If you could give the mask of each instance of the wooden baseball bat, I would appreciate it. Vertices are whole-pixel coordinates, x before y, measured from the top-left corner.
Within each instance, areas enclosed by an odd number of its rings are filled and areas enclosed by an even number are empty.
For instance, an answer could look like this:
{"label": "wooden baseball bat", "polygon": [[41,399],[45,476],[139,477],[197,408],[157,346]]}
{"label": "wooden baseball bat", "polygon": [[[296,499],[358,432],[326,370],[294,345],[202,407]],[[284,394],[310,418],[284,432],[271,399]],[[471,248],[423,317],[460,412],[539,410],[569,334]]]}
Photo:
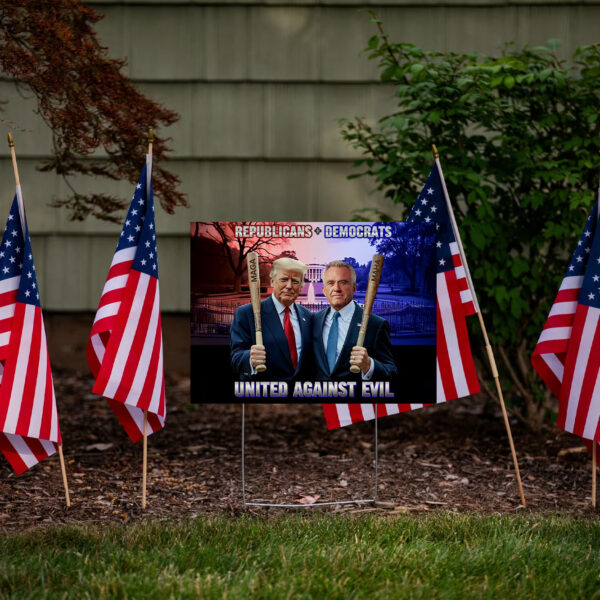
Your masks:
{"label": "wooden baseball bat", "polygon": [[[263,345],[261,317],[260,277],[258,256],[256,252],[248,252],[247,259],[248,279],[255,325],[255,341],[256,345]],[[267,368],[265,364],[260,364],[255,367],[256,371],[260,373],[264,372]]]}
{"label": "wooden baseball bat", "polygon": [[[376,253],[373,257],[368,280],[361,325],[356,345],[361,347],[364,345],[364,341],[371,312],[379,284],[384,261],[384,257]],[[360,373],[360,367],[356,365],[351,365],[350,370],[353,373]]]}

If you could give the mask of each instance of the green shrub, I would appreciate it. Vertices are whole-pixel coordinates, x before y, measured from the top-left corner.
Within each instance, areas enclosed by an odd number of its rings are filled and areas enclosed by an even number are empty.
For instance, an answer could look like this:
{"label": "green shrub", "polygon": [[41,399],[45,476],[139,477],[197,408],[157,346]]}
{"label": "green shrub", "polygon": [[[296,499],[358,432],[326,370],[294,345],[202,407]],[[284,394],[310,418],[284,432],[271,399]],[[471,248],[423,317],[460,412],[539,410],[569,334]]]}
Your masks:
{"label": "green shrub", "polygon": [[[544,46],[518,48],[508,43],[502,56],[430,52],[407,43],[393,43],[377,18],[372,18],[379,30],[368,42],[369,59],[378,60],[381,80],[397,98],[398,110],[373,125],[360,118],[342,121],[344,138],[364,154],[355,164],[359,171],[349,177],[372,176],[391,202],[411,207],[432,166],[431,144],[437,144],[472,275],[490,337],[498,358],[504,388],[516,412],[534,426],[540,423],[549,404],[549,394],[531,368],[529,359],[582,228],[594,202],[599,169],[599,129],[600,51],[597,45],[578,48],[571,60],[561,60],[555,53],[559,43],[553,39]],[[373,217],[369,210],[358,213],[357,218]],[[472,336],[475,351],[481,338]]]}

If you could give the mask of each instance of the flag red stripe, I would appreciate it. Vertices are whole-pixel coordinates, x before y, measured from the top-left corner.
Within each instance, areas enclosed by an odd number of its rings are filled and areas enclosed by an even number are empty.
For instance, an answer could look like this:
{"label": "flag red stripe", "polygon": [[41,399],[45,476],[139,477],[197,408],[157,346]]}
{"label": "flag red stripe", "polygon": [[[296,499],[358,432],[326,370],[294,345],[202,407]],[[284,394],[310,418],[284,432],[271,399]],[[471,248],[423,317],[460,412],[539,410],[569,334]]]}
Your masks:
{"label": "flag red stripe", "polygon": [[[574,434],[584,437],[584,433],[597,376],[600,371],[600,352],[592,352],[589,355],[588,359],[577,406],[577,414],[573,431]],[[600,327],[596,325],[592,344],[592,348],[600,348]]]}
{"label": "flag red stripe", "polygon": [[[160,316],[154,334],[154,342],[151,357],[147,369],[148,374],[145,379],[144,383],[137,405],[140,408],[146,410],[150,408],[156,377],[152,377],[151,374],[158,374],[159,359],[162,342],[161,335],[161,327]],[[161,403],[164,398],[164,393],[161,392]],[[164,414],[159,407],[158,412],[160,414]]]}
{"label": "flag red stripe", "polygon": [[[577,356],[577,352],[572,352],[567,354],[565,364],[565,370],[561,388],[561,392],[559,402],[559,411],[557,421],[557,425],[564,429],[567,417],[569,392],[573,382],[574,369]],[[576,314],[571,335],[571,340],[580,340],[585,324],[585,318],[587,315],[587,307],[583,306]]]}
{"label": "flag red stripe", "polygon": [[[157,282],[155,278],[149,277],[148,286],[145,292],[141,311],[139,317],[135,317],[137,321],[135,333],[129,350],[122,377],[113,398],[118,401],[125,402],[134,379],[147,334],[147,329],[154,302],[154,294]],[[140,276],[131,279],[137,280],[133,293],[137,295],[140,282]]]}
{"label": "flag red stripe", "polygon": [[[32,413],[40,356],[41,330],[41,311],[35,310],[33,316],[34,321],[31,342],[28,359],[27,370],[24,385],[22,398],[16,432],[21,435],[26,435],[29,431],[29,425]],[[23,330],[22,323],[18,325],[20,334]],[[43,411],[44,417],[48,411]]]}
{"label": "flag red stripe", "polygon": [[92,391],[102,396],[106,388],[115,363],[117,352],[122,340],[128,316],[131,310],[140,273],[136,271],[132,271],[128,280],[128,284],[124,293],[116,323],[109,340],[95,384]]}

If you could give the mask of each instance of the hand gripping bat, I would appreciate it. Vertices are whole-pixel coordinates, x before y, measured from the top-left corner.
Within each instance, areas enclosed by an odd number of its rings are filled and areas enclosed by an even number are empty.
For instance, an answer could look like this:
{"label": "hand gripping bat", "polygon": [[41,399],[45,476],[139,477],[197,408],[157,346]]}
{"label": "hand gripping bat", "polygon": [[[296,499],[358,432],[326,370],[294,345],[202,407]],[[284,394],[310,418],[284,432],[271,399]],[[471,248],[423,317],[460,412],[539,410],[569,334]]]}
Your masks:
{"label": "hand gripping bat", "polygon": [[[384,257],[376,253],[373,257],[369,274],[361,325],[356,345],[361,347],[364,346],[364,341],[371,312],[379,284],[384,261]],[[359,373],[361,368],[357,365],[351,365],[349,370],[353,373]]]}
{"label": "hand gripping bat", "polygon": [[[263,345],[261,318],[260,274],[258,256],[256,252],[248,252],[247,259],[248,279],[255,326],[255,341],[256,345]],[[260,364],[255,367],[256,371],[260,373],[264,372],[267,368],[265,364]]]}

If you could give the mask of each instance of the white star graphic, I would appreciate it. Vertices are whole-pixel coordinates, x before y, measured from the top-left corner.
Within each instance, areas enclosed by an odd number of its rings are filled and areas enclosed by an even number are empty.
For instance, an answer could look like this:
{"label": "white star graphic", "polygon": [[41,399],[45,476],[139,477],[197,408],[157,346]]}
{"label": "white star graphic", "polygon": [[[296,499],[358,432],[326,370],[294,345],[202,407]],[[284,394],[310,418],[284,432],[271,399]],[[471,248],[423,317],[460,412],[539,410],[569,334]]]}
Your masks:
{"label": "white star graphic", "polygon": [[574,269],[574,266],[572,265],[570,265],[568,270],[571,271],[575,270]]}
{"label": "white star graphic", "polygon": [[600,258],[597,259],[598,264],[600,264]]}
{"label": "white star graphic", "polygon": [[149,258],[153,258],[154,256],[155,255],[151,252],[150,254],[149,252]]}
{"label": "white star graphic", "polygon": [[139,212],[135,209],[134,209],[130,212],[132,212],[132,216],[133,214],[134,216],[138,214],[136,213]]}
{"label": "white star graphic", "polygon": [[150,224],[149,228],[152,230],[154,227],[154,225],[152,224]]}
{"label": "white star graphic", "polygon": [[583,261],[583,257],[579,256],[576,258],[577,262],[581,262]]}
{"label": "white star graphic", "polygon": [[132,242],[134,239],[135,238],[131,235],[129,235],[127,239],[128,239],[129,242]]}
{"label": "white star graphic", "polygon": [[144,259],[143,260],[142,258],[141,263],[143,267],[145,265],[147,261]]}
{"label": "white star graphic", "polygon": [[5,268],[4,266],[3,271],[5,274],[9,272],[9,270],[6,266]]}
{"label": "white star graphic", "polygon": [[155,262],[152,266],[153,270],[156,270],[156,265]]}
{"label": "white star graphic", "polygon": [[32,282],[32,288],[35,289],[36,287],[35,281],[33,284]]}
{"label": "white star graphic", "polygon": [[437,208],[434,204],[431,208],[431,212],[434,213],[437,211]]}
{"label": "white star graphic", "polygon": [[598,282],[600,280],[600,276],[596,275],[592,277],[594,282]]}
{"label": "white star graphic", "polygon": [[440,259],[439,262],[439,264],[443,266],[444,264],[445,266],[445,261],[444,259]]}
{"label": "white star graphic", "polygon": [[593,293],[591,293],[588,295],[588,299],[590,300],[593,300],[595,297]]}
{"label": "white star graphic", "polygon": [[591,251],[591,250],[588,246],[586,249],[585,247],[585,252],[588,253],[592,252]]}
{"label": "white star graphic", "polygon": [[30,278],[32,277],[32,274],[30,270],[27,274],[27,277]]}
{"label": "white star graphic", "polygon": [[416,210],[415,213],[416,216],[420,216],[421,215],[421,211],[420,210]]}
{"label": "white star graphic", "polygon": [[150,247],[150,243],[151,242],[147,241],[146,240],[145,245],[147,248]]}
{"label": "white star graphic", "polygon": [[9,214],[8,219],[10,222],[13,218],[13,214]]}
{"label": "white star graphic", "polygon": [[14,229],[11,233],[11,234],[13,237],[17,235],[17,231],[15,230]]}
{"label": "white star graphic", "polygon": [[30,294],[29,290],[26,290],[25,292],[25,296],[28,297],[30,296]]}
{"label": "white star graphic", "polygon": [[8,239],[5,243],[6,248],[7,247],[10,247],[11,245],[11,243]]}
{"label": "white star graphic", "polygon": [[144,204],[144,200],[142,199],[141,198],[138,202],[139,205],[143,205]]}
{"label": "white star graphic", "polygon": [[586,237],[590,237],[591,236],[591,232],[590,232],[586,230],[584,233]]}
{"label": "white star graphic", "polygon": [[434,188],[429,188],[427,191],[428,195],[432,195],[434,192]]}
{"label": "white star graphic", "polygon": [[436,247],[439,248],[443,247],[442,246],[442,243],[439,241],[436,242]]}
{"label": "white star graphic", "polygon": [[137,188],[138,190],[141,189],[141,185],[139,182],[136,186],[136,190]]}
{"label": "white star graphic", "polygon": [[426,199],[422,199],[421,202],[423,205],[427,205],[428,204],[428,200]]}
{"label": "white star graphic", "polygon": [[11,256],[9,260],[10,260],[11,263],[14,263],[16,259],[14,258],[16,257]]}
{"label": "white star graphic", "polygon": [[125,225],[125,226],[129,226],[130,224],[130,220],[126,220]]}
{"label": "white star graphic", "polygon": [[139,232],[141,228],[138,224],[135,228],[136,232]]}

